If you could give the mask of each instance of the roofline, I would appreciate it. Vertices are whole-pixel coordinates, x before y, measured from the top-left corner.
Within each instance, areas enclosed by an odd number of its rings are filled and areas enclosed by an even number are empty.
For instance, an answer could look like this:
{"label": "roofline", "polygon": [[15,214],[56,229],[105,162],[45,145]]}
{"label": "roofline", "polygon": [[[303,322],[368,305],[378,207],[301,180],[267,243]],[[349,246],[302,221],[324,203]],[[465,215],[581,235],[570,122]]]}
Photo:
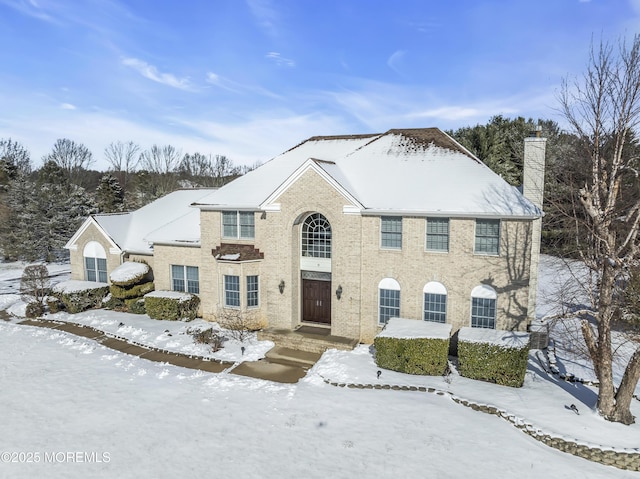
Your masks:
{"label": "roofline", "polygon": [[409,217],[413,216],[418,217],[462,218],[506,219],[515,220],[535,220],[543,217],[545,213],[526,215],[518,215],[476,212],[447,212],[439,211],[435,212],[426,210],[393,210],[371,209],[366,209],[361,211],[361,216],[398,216]]}
{"label": "roofline", "polygon": [[96,215],[90,215],[83,223],[80,227],[64,246],[65,249],[72,250],[77,250],[77,245],[73,245],[78,241],[79,237],[80,237],[92,223],[111,245],[113,249],[117,250],[118,255],[124,251],[98,222],[95,218]]}

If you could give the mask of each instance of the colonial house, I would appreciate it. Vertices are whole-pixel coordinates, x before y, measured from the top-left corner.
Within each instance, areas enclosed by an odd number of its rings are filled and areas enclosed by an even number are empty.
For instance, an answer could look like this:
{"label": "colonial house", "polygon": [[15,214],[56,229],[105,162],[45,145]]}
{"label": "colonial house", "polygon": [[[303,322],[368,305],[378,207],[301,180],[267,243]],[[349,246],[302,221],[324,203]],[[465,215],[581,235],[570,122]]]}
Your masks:
{"label": "colonial house", "polygon": [[392,130],[382,134],[312,137],[221,188],[176,191],[132,213],[90,216],[68,243],[74,280],[107,281],[109,272],[125,260],[144,260],[152,267],[156,289],[186,291],[200,295],[202,317],[215,320],[224,309],[247,311],[263,320],[271,328],[291,331],[305,324],[327,329],[331,335],[370,343],[391,316],[450,323],[455,331],[464,326],[525,331],[534,314],[539,248],[545,139],[533,137],[525,140],[525,172],[522,192],[506,183],[461,145],[437,128]]}

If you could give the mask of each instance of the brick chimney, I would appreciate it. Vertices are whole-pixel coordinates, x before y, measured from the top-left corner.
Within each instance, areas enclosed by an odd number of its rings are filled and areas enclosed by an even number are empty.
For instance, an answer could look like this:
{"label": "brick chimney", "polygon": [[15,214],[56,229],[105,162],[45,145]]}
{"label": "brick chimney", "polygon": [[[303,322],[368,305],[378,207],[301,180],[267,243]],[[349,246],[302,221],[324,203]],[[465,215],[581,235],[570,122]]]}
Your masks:
{"label": "brick chimney", "polygon": [[[546,138],[541,138],[541,127],[537,126],[534,137],[525,138],[524,143],[523,184],[523,195],[542,211],[544,193],[545,160],[546,144]],[[536,319],[535,311],[537,295],[539,259],[540,253],[542,219],[538,218],[532,221],[531,252],[528,309],[527,319],[529,324]]]}

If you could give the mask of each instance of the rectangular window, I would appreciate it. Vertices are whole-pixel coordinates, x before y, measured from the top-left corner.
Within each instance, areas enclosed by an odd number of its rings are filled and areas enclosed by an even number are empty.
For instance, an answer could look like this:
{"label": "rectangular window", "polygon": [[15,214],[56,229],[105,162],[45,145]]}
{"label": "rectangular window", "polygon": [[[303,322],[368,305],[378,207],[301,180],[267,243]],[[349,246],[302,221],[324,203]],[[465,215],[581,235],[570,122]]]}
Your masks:
{"label": "rectangular window", "polygon": [[449,218],[427,218],[426,245],[426,249],[429,251],[435,251],[448,252],[449,244]]}
{"label": "rectangular window", "polygon": [[239,276],[225,275],[224,278],[224,299],[226,307],[239,308],[240,306],[240,285]]}
{"label": "rectangular window", "polygon": [[478,328],[484,328],[495,329],[496,305],[496,300],[492,299],[472,297],[471,327]]}
{"label": "rectangular window", "polygon": [[199,268],[197,267],[180,265],[171,265],[171,272],[172,290],[175,291],[187,292],[195,294],[199,294]]}
{"label": "rectangular window", "polygon": [[198,267],[186,266],[187,291],[187,292],[195,294],[199,294],[199,271]]}
{"label": "rectangular window", "polygon": [[259,281],[257,275],[246,276],[247,284],[247,307],[259,307]]}
{"label": "rectangular window", "polygon": [[226,211],[222,212],[223,236],[224,238],[247,239],[251,239],[255,238],[255,220],[253,212]]}
{"label": "rectangular window", "polygon": [[379,323],[382,325],[386,324],[391,317],[399,317],[400,313],[400,290],[379,289]]}
{"label": "rectangular window", "polygon": [[475,240],[475,254],[499,255],[500,224],[500,220],[488,219],[476,219]]}
{"label": "rectangular window", "polygon": [[443,294],[428,293],[424,293],[424,320],[442,323],[446,323],[446,302],[447,296]]}
{"label": "rectangular window", "polygon": [[402,217],[381,217],[381,247],[389,249],[402,249]]}
{"label": "rectangular window", "polygon": [[101,258],[85,257],[85,276],[87,281],[108,283],[107,272],[107,264],[105,258]]}

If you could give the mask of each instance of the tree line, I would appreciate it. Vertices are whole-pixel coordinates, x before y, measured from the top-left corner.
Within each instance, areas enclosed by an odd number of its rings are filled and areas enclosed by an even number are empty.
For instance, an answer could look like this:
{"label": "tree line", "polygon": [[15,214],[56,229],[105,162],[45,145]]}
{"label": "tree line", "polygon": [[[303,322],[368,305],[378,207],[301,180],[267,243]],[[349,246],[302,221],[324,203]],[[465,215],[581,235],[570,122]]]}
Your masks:
{"label": "tree line", "polygon": [[64,138],[56,141],[51,151],[42,158],[42,167],[34,169],[29,150],[23,145],[11,139],[0,139],[0,253],[5,260],[50,261],[63,260],[68,256],[63,247],[88,215],[99,213],[118,213],[137,209],[179,188],[218,187],[256,167],[236,166],[227,156],[197,153],[183,153],[172,145],[155,145],[143,151],[135,142],[113,142],[105,148],[104,155],[109,167],[106,173],[92,169],[94,158],[92,152],[83,144]]}

